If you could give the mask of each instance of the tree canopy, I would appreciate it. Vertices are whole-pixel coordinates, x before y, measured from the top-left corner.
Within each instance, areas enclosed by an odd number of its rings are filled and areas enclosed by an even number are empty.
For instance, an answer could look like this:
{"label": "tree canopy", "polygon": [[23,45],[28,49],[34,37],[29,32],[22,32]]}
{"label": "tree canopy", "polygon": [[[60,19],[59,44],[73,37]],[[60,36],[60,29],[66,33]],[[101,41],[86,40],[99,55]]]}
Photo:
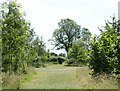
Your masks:
{"label": "tree canopy", "polygon": [[[74,42],[75,41],[80,40],[78,39],[83,38],[83,40],[87,40],[89,36],[88,35],[88,34],[92,34],[87,30],[89,29],[83,28],[83,32],[82,30],[80,25],[79,25],[74,21],[68,18],[66,19],[60,19],[62,20],[58,23],[58,27],[60,27],[53,32],[53,36],[52,39],[48,40],[51,41],[52,41],[52,43],[54,46],[54,48],[59,49],[65,49],[68,54],[69,48],[71,48]],[[85,37],[80,37],[83,35]],[[82,31],[82,35],[81,33]]]}

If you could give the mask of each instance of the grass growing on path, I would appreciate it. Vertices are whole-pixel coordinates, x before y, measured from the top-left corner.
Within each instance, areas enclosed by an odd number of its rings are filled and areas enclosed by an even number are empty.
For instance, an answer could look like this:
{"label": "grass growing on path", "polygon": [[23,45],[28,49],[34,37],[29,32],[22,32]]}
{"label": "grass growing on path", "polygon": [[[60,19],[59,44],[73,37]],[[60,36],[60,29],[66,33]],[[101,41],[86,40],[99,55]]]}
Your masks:
{"label": "grass growing on path", "polygon": [[77,85],[76,84],[78,83],[76,78],[75,80],[75,74],[76,68],[71,67],[67,68],[69,67],[65,67],[61,65],[55,65],[45,68],[36,68],[37,74],[38,75],[34,75],[33,78],[34,79],[30,79],[32,80],[26,83],[22,84],[22,88],[27,89],[35,89],[33,88],[38,89],[70,89],[77,88]]}
{"label": "grass growing on path", "polygon": [[[106,79],[107,77],[105,79],[101,79],[100,82],[99,82],[94,79],[93,80],[89,74],[90,71],[88,67],[68,67],[61,65],[53,65],[51,66],[50,66],[46,68],[35,68],[36,74],[31,77],[31,80],[28,81],[23,83],[20,88],[21,89],[98,89],[96,88],[103,89],[107,89],[105,88],[110,89],[108,88],[116,89],[118,88],[116,84],[116,81],[113,79]],[[112,81],[111,83],[109,82]]]}

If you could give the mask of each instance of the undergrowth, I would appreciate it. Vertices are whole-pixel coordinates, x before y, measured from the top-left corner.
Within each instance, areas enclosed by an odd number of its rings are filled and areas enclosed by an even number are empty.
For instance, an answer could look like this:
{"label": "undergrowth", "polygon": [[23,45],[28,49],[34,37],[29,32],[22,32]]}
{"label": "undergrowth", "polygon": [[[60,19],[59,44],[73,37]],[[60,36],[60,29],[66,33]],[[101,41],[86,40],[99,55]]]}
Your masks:
{"label": "undergrowth", "polygon": [[2,73],[2,89],[19,89],[21,84],[24,82],[25,82],[31,79],[31,76],[36,74],[34,67],[28,67],[26,68],[27,74],[24,74],[20,72],[14,73],[9,76],[9,74],[7,73]]}
{"label": "undergrowth", "polygon": [[116,75],[112,76],[114,75],[109,75],[104,73],[100,74],[97,74],[96,77],[92,77],[92,76],[88,74],[91,72],[89,68],[87,67],[83,67],[79,69],[77,69],[76,73],[76,77],[78,80],[80,85],[80,89],[85,89],[83,88],[88,89],[118,89],[118,83],[117,76]]}
{"label": "undergrowth", "polygon": [[[20,89],[22,83],[28,82],[32,77],[32,76],[37,74],[36,73],[35,67],[31,66],[30,67],[26,67],[26,72],[28,73],[24,74],[23,75],[22,71],[17,71],[17,72],[10,75],[10,77],[8,73],[2,73],[2,82],[1,80],[2,84],[2,89]],[[47,67],[53,65],[52,63],[46,63],[45,62],[44,67]]]}

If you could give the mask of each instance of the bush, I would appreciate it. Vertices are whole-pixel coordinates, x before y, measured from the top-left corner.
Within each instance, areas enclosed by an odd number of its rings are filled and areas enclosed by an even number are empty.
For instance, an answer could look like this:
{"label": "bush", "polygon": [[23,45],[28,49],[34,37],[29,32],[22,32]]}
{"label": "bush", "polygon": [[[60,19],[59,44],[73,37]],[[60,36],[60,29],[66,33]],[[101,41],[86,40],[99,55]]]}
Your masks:
{"label": "bush", "polygon": [[[71,64],[72,60],[75,66],[76,65],[80,63],[87,64],[88,60],[88,51],[86,46],[82,46],[85,45],[85,43],[80,41],[75,41],[73,45],[72,44],[72,48],[70,48],[68,54],[68,58],[70,59],[68,62],[68,64],[70,60],[70,64]],[[84,45],[82,45],[82,44],[83,44]]]}
{"label": "bush", "polygon": [[94,75],[98,73],[101,73],[114,74],[114,73],[117,74],[119,73],[120,75],[120,65],[119,65],[120,63],[119,58],[120,60],[120,56],[117,56],[120,54],[120,50],[119,52],[120,48],[116,46],[118,46],[118,38],[117,40],[118,36],[118,28],[119,26],[118,21],[116,21],[115,17],[113,17],[112,22],[107,21],[105,26],[104,27],[103,31],[102,29],[101,32],[100,36],[96,37],[95,35],[91,41],[89,41],[91,49],[90,56],[89,67],[93,70],[92,75]]}
{"label": "bush", "polygon": [[57,59],[59,64],[61,64],[65,61],[67,60],[63,57],[58,57]]}
{"label": "bush", "polygon": [[70,58],[72,59],[67,59],[67,61],[66,61],[68,65],[73,64],[74,60],[75,59]]}
{"label": "bush", "polygon": [[51,56],[50,61],[51,62],[57,62],[57,57],[53,56]]}
{"label": "bush", "polygon": [[57,63],[61,64],[65,61],[66,61],[65,57],[62,57],[58,56],[60,57],[52,56],[51,55],[50,62],[53,62],[55,64],[59,64]]}

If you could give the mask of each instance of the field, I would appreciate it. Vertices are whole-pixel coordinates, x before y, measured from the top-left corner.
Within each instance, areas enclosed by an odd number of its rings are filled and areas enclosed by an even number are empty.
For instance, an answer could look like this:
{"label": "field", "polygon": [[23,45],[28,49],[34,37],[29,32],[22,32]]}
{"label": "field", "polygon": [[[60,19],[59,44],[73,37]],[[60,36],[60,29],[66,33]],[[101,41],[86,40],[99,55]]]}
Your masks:
{"label": "field", "polygon": [[85,67],[75,67],[59,65],[53,65],[51,66],[50,66],[46,68],[35,68],[36,74],[32,75],[30,79],[24,82],[20,85],[20,89],[116,89],[118,88],[117,81],[113,78],[109,77],[105,75],[94,78],[93,78],[89,75],[90,71],[88,67],[84,66]]}

